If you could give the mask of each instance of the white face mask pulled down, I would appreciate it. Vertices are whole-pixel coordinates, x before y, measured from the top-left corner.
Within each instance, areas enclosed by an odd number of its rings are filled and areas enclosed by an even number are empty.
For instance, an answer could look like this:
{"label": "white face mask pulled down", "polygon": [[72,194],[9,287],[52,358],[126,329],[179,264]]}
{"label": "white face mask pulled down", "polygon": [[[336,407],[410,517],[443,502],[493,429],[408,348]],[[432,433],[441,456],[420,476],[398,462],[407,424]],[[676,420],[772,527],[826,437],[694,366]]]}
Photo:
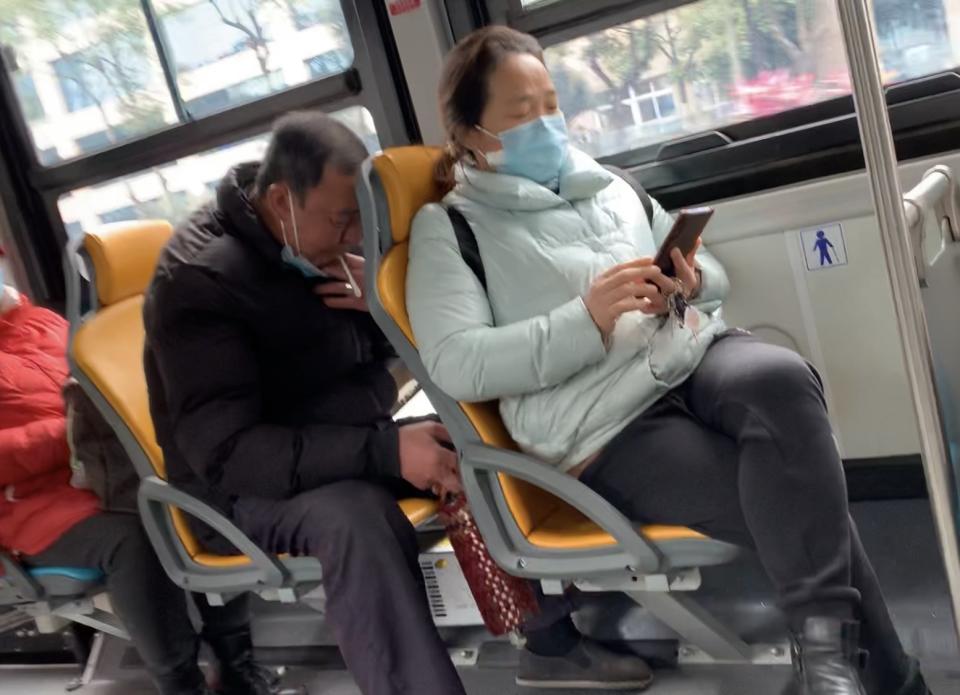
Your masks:
{"label": "white face mask pulled down", "polygon": [[[301,254],[298,225],[294,212],[292,200],[292,195],[288,195],[288,203],[296,251],[290,244],[287,238],[285,222],[280,218],[281,232],[284,244],[281,253],[281,259],[288,265],[296,269],[305,277],[309,279],[316,278],[329,278],[328,274],[321,270]],[[339,254],[337,258],[347,278],[349,286],[355,297],[359,298],[363,295],[343,255]]]}

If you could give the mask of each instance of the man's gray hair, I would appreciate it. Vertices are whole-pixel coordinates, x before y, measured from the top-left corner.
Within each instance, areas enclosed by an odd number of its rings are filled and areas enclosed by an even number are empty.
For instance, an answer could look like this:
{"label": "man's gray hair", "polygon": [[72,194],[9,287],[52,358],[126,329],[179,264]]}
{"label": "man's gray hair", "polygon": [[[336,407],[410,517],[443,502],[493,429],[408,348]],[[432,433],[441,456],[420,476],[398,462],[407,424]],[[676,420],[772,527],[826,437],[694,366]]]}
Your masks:
{"label": "man's gray hair", "polygon": [[308,190],[320,184],[328,165],[346,174],[354,174],[368,154],[365,146],[358,136],[346,126],[330,116],[320,111],[297,111],[284,115],[275,122],[271,139],[254,184],[254,195],[263,195],[271,184],[279,182],[287,183],[302,206]]}

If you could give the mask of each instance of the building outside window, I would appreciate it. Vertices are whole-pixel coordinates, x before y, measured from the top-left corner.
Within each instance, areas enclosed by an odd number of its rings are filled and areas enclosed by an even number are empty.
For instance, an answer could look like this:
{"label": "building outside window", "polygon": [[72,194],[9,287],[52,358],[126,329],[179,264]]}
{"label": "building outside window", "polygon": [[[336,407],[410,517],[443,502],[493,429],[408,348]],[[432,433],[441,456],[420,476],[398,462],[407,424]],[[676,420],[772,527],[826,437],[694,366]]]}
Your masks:
{"label": "building outside window", "polygon": [[[0,17],[0,37],[19,101],[40,163],[48,166],[123,144],[179,123],[140,2],[132,0],[42,0],[17,4],[11,14]],[[151,0],[189,119],[199,119],[304,83],[342,73],[353,65],[354,53],[340,0]],[[232,164],[261,156],[266,136],[230,144],[107,183],[75,190],[59,198],[64,227],[74,233],[105,222],[160,216],[176,222],[212,196],[212,185]],[[336,114],[353,128],[370,148],[380,148],[371,115],[359,105]]]}
{"label": "building outside window", "polygon": [[[719,129],[731,124],[776,114],[850,93],[850,83],[834,0],[702,0],[550,46],[545,53],[576,143],[595,156],[607,156],[686,135]],[[960,0],[871,0],[886,83],[896,83],[952,69],[960,63]],[[542,5],[567,3],[573,0],[523,0],[523,7],[535,12]]]}

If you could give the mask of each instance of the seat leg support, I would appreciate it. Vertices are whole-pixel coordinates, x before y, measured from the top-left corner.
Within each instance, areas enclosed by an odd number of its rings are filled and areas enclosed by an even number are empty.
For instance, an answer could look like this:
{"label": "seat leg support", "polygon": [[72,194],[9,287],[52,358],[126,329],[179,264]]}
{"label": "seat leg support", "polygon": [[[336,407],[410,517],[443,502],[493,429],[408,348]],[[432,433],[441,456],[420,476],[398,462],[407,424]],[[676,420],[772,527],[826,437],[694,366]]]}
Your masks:
{"label": "seat leg support", "polygon": [[632,599],[648,610],[651,614],[716,661],[740,663],[752,663],[754,659],[754,649],[688,596],[681,593],[636,591],[626,593]]}
{"label": "seat leg support", "polygon": [[81,675],[69,683],[66,687],[66,691],[71,692],[90,684],[95,678],[100,659],[102,655],[104,643],[104,634],[98,631],[94,636],[89,655],[85,664]]}
{"label": "seat leg support", "polygon": [[130,637],[126,630],[114,615],[100,609],[94,609],[92,612],[82,614],[66,613],[60,614],[64,617],[74,622],[91,627],[102,633],[104,633],[129,641]]}
{"label": "seat leg support", "polygon": [[29,614],[20,610],[12,610],[0,615],[0,634],[14,629],[22,625],[35,621],[35,618]]}

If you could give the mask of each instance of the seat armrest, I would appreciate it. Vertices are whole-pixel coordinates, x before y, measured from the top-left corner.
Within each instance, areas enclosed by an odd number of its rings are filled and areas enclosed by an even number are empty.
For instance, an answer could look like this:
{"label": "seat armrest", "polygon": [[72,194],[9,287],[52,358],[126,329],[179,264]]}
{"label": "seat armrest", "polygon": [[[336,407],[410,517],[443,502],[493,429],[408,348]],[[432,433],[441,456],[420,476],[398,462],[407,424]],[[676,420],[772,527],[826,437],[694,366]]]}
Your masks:
{"label": "seat armrest", "polygon": [[3,577],[11,583],[18,593],[23,599],[31,601],[38,601],[42,599],[44,591],[41,587],[13,557],[5,551],[0,550],[0,566],[3,570]]}
{"label": "seat armrest", "polygon": [[[662,571],[666,565],[663,555],[657,547],[645,537],[639,529],[605,499],[575,478],[548,467],[527,455],[482,444],[468,444],[462,452],[461,470],[468,495],[471,499],[482,499],[476,477],[476,470],[507,474],[540,487],[576,509],[616,539],[623,552],[637,561],[637,569],[649,574]],[[471,488],[478,493],[471,496]]]}
{"label": "seat armrest", "polygon": [[[277,558],[266,553],[259,547],[234,524],[216,509],[155,476],[149,476],[141,480],[138,497],[140,511],[145,523],[145,528],[165,566],[178,568],[186,575],[179,549],[182,545],[171,523],[164,523],[164,516],[170,521],[168,506],[176,507],[209,526],[250,559],[256,574],[255,581],[266,586],[279,587],[283,585],[288,573],[285,567]],[[173,577],[175,582],[182,585],[183,577]]]}

